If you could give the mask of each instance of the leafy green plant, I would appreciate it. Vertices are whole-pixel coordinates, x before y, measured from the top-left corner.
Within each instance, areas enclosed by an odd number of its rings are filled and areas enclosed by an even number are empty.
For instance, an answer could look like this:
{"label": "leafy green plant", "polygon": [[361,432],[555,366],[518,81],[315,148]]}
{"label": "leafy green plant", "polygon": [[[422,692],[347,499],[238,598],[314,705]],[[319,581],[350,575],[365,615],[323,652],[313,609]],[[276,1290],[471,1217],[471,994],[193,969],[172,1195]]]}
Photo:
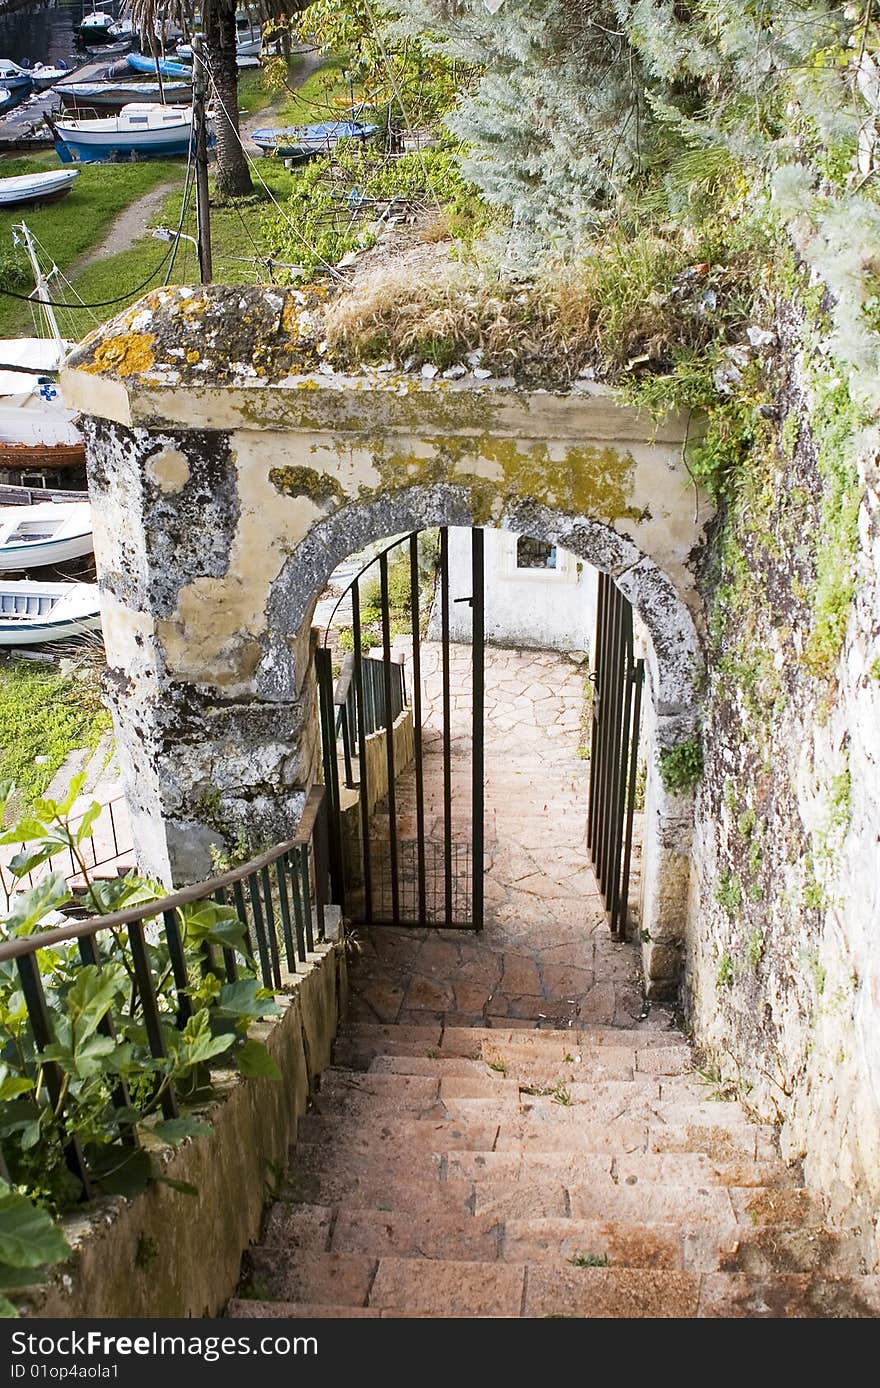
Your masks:
{"label": "leafy green plant", "polygon": [[659,753],[658,766],[661,779],[665,789],[671,794],[683,794],[693,789],[703,775],[703,755],[701,741],[694,737]]}
{"label": "leafy green plant", "polygon": [[[213,1070],[236,1068],[243,1076],[279,1078],[278,1067],[264,1043],[248,1034],[253,1023],[278,1013],[277,1003],[259,981],[244,926],[232,908],[210,900],[188,904],[175,913],[190,981],[185,995],[176,988],[166,934],[147,923],[143,931],[147,962],[157,1003],[164,1055],[157,1055],[150,1043],[130,937],[123,930],[104,930],[93,938],[97,962],[82,963],[75,940],[37,951],[51,1041],[37,1047],[16,962],[0,963],[0,1140],[12,1193],[0,1191],[0,1261],[20,1270],[0,1275],[0,1287],[22,1287],[37,1276],[35,1270],[65,1256],[66,1248],[50,1220],[90,1194],[134,1195],[152,1180],[164,1180],[155,1153],[210,1132],[212,1125],[187,1105],[202,1106],[213,1094]],[[0,833],[0,844],[21,844],[0,883],[12,899],[0,926],[3,939],[39,934],[49,914],[64,909],[71,901],[70,888],[48,859],[69,853],[85,884],[85,904],[97,916],[162,899],[162,886],[131,874],[120,880],[91,879],[83,848],[101,807],[94,803],[75,822],[70,816],[84,779],[77,776],[63,801],[37,799],[32,815]],[[3,1244],[4,1221],[25,1221],[25,1208],[33,1213],[34,1255],[16,1266],[14,1243]],[[66,1154],[75,1142],[88,1172],[88,1190],[72,1172]],[[220,951],[236,953],[239,977],[230,982],[219,960]],[[14,892],[15,880],[42,870],[42,876],[29,891]],[[162,1110],[171,1091],[182,1111],[168,1118]],[[0,785],[0,806],[5,807],[13,787]]]}
{"label": "leafy green plant", "polygon": [[604,1254],[587,1253],[576,1255],[568,1260],[574,1266],[582,1268],[595,1267],[605,1267],[609,1266],[609,1260],[608,1255]]}

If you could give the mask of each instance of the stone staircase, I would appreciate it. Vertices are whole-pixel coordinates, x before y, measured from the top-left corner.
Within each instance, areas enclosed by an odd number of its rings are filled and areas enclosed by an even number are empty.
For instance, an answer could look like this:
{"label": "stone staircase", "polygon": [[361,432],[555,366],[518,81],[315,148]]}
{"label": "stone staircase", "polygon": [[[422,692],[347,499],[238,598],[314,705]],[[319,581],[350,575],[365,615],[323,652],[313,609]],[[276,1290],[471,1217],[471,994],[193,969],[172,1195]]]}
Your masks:
{"label": "stone staircase", "polygon": [[711,1087],[695,1072],[689,1048],[677,1032],[599,1027],[579,1032],[348,1024],[337,1039],[334,1066],[324,1072],[312,1111],[302,1119],[284,1190],[270,1212],[261,1243],[248,1253],[242,1286],[226,1312],[231,1317],[871,1317],[880,1313],[880,1278],[862,1275],[856,1232],[829,1227],[821,1196],[804,1188],[778,1157],[773,1130],[750,1121],[738,1103],[713,1098]]}

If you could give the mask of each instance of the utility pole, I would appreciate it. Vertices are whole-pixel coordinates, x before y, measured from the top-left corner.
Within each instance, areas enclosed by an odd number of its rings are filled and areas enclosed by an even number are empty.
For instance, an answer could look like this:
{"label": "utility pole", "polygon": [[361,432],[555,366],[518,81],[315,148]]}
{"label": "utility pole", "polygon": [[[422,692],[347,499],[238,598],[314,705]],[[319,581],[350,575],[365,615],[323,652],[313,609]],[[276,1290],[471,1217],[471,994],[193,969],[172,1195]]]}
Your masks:
{"label": "utility pole", "polygon": [[197,33],[192,39],[193,57],[193,128],[197,206],[198,251],[201,284],[207,284],[212,282],[212,262],[208,175],[208,132],[206,110],[206,73],[203,58],[203,38]]}

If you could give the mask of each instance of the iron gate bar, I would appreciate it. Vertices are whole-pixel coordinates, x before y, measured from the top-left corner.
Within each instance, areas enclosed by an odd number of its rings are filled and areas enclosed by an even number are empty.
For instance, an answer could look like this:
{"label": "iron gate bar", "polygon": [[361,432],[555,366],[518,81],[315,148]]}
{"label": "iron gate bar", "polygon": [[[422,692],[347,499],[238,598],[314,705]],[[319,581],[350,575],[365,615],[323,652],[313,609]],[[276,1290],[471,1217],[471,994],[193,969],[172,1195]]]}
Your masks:
{"label": "iron gate bar", "polygon": [[422,721],[420,599],[418,537],[417,531],[409,537],[410,573],[410,595],[413,674],[412,678],[413,698],[412,710],[414,742],[414,759],[416,794],[418,925],[425,925],[427,918],[427,907],[423,760],[421,741]]}
{"label": "iron gate bar", "polygon": [[384,718],[388,788],[388,813],[391,884],[392,919],[395,923],[399,918],[398,852],[397,835],[396,786],[393,727],[394,723],[392,701],[390,621],[387,552],[380,557],[380,586],[382,622]]}
{"label": "iron gate bar", "polygon": [[642,692],[644,679],[644,660],[639,658],[632,672],[633,696],[632,729],[630,743],[629,785],[628,790],[620,905],[617,922],[612,922],[612,928],[624,939],[627,923],[629,889],[638,764],[639,736]]}
{"label": "iron gate bar", "polygon": [[484,917],[484,724],[485,680],[484,549],[484,533],[482,529],[472,529],[472,791],[472,889],[471,896],[473,927],[478,932],[482,930]]}
{"label": "iron gate bar", "polygon": [[594,677],[595,692],[591,739],[591,768],[588,807],[587,842],[608,915],[610,929],[615,938],[625,939],[628,920],[628,899],[638,759],[638,746],[644,662],[634,660],[631,606],[608,574],[599,574]]}
{"label": "iron gate bar", "polygon": [[444,868],[444,895],[446,920],[451,920],[453,916],[452,869],[451,759],[450,657],[449,653],[450,623],[449,569],[448,558],[448,528],[442,527],[440,533],[441,626],[442,670],[442,706],[443,728],[442,740],[443,770]]}
{"label": "iron gate bar", "polygon": [[[344,866],[344,849],[341,828],[341,806],[338,762],[335,736],[334,697],[331,652],[318,646],[315,650],[315,663],[319,702],[319,719],[322,743],[324,781],[329,801],[330,867],[333,895],[345,915]],[[346,770],[350,769],[350,759],[347,759]]]}
{"label": "iron gate bar", "polygon": [[361,822],[362,852],[362,870],[365,920],[369,923],[373,918],[373,907],[368,790],[368,775],[366,749],[367,736],[365,719],[363,659],[361,645],[361,631],[359,577],[351,585],[352,627],[354,650],[354,680],[356,695],[359,772],[359,802]]}

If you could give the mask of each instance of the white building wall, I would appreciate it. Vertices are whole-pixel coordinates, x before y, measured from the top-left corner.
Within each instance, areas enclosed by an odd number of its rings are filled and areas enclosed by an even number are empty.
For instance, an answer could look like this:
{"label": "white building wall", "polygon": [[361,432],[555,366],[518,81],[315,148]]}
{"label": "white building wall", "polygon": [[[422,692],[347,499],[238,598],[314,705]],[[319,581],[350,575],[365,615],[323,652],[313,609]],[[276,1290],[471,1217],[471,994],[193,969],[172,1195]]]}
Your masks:
{"label": "white building wall", "polygon": [[[568,651],[592,651],[596,611],[597,571],[566,550],[556,547],[556,568],[517,568],[517,536],[507,531],[485,529],[485,627],[487,640],[493,644]],[[471,529],[452,526],[449,530],[450,634],[452,641],[471,641],[472,613],[469,603],[455,600],[471,596]],[[431,637],[439,637],[439,603],[435,604],[431,622]]]}

